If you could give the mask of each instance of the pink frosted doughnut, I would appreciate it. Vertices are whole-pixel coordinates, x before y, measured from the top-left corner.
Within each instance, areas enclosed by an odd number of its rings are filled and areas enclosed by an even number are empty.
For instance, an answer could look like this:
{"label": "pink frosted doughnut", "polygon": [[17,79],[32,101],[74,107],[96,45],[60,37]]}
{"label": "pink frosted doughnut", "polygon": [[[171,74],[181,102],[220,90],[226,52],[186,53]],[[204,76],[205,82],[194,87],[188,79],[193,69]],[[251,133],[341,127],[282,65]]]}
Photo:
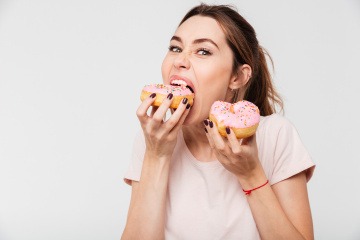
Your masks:
{"label": "pink frosted doughnut", "polygon": [[246,100],[242,100],[234,104],[228,102],[220,101],[215,101],[211,107],[209,119],[216,124],[220,134],[225,137],[227,136],[226,127],[228,127],[233,130],[235,134],[238,139],[248,137],[254,134],[258,126],[260,119],[260,115],[258,107],[254,104]]}
{"label": "pink frosted doughnut", "polygon": [[153,93],[156,93],[156,97],[154,102],[153,102],[152,106],[160,106],[164,99],[171,93],[173,94],[173,100],[170,106],[170,108],[172,108],[176,109],[181,102],[184,98],[187,98],[188,100],[187,104],[193,105],[194,96],[194,92],[193,94],[190,89],[183,85],[178,86],[161,84],[152,84],[150,85],[146,85],[142,90],[140,98],[141,100],[142,101],[148,97]]}

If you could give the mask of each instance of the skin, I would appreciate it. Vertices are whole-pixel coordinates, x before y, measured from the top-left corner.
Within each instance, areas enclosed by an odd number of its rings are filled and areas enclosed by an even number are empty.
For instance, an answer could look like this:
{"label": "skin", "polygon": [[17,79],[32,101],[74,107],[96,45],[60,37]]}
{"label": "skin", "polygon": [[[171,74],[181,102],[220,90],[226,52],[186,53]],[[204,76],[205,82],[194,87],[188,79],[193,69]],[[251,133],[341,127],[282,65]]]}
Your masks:
{"label": "skin", "polygon": [[[165,84],[170,84],[170,78],[174,75],[186,78],[192,81],[195,92],[195,103],[190,114],[186,120],[185,125],[192,125],[200,122],[208,117],[209,110],[213,102],[220,99],[224,100],[226,98],[229,82],[235,78],[232,74],[232,63],[233,55],[231,50],[227,45],[224,34],[220,35],[215,34],[220,30],[220,26],[212,18],[205,18],[213,24],[209,25],[200,22],[204,19],[201,17],[194,17],[191,21],[187,21],[179,27],[170,42],[170,50],[163,61],[162,68],[162,76]],[[212,41],[195,42],[199,39],[208,39]],[[214,30],[214,24],[216,27]]]}
{"label": "skin", "polygon": [[[140,182],[132,181],[132,193],[127,222],[122,239],[164,239],[165,210],[171,156],[173,152],[179,130],[183,130],[185,142],[193,155],[200,161],[207,161],[207,159],[217,159],[225,168],[236,176],[243,189],[251,189],[262,184],[267,180],[259,160],[255,136],[239,141],[231,130],[227,138],[221,137],[215,126],[205,125],[203,121],[207,118],[212,103],[217,100],[230,101],[233,96],[231,89],[238,89],[241,97],[244,93],[244,87],[251,75],[251,68],[245,64],[239,67],[236,73],[232,73],[232,64],[233,54],[225,40],[225,36],[219,24],[213,18],[198,16],[194,16],[183,23],[176,31],[170,43],[169,51],[163,62],[162,69],[162,75],[165,84],[169,84],[173,75],[188,79],[194,88],[196,97],[192,108],[186,108],[187,104],[183,102],[165,123],[163,119],[173,99],[166,99],[159,108],[153,108],[150,115],[146,114],[154,99],[150,97],[142,102],[137,111],[138,117],[145,136],[146,148]],[[257,226],[262,239],[313,239],[313,231],[311,215],[306,186],[306,177],[304,171],[290,178],[271,186],[268,184],[246,196]]]}

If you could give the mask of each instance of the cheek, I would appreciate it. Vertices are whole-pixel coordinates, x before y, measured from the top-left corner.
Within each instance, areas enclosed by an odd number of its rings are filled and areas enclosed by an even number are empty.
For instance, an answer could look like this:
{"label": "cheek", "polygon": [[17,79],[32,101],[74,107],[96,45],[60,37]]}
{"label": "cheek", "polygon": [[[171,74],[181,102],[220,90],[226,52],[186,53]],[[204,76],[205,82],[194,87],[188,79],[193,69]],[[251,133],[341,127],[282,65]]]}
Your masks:
{"label": "cheek", "polygon": [[199,83],[200,84],[202,89],[205,89],[217,92],[221,94],[220,92],[227,89],[231,76],[231,65],[230,67],[226,65],[225,66],[220,63],[213,63],[215,64],[210,64],[199,66],[198,67],[196,73]]}

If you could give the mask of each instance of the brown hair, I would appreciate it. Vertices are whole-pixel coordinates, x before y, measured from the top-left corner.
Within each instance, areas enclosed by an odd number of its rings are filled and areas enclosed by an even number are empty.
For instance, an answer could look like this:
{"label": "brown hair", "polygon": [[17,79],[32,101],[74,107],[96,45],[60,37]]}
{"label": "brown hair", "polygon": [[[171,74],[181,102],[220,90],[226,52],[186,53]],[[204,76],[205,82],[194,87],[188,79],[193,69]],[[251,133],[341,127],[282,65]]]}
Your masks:
{"label": "brown hair", "polygon": [[233,65],[233,70],[235,74],[240,65],[247,64],[251,66],[252,70],[252,76],[247,83],[245,93],[244,99],[254,103],[259,107],[260,113],[262,116],[270,115],[276,111],[276,106],[280,107],[281,111],[283,108],[283,102],[273,85],[271,75],[269,71],[265,55],[267,55],[273,64],[272,60],[269,54],[259,45],[254,28],[231,6],[227,5],[208,5],[202,3],[189,11],[180,22],[179,26],[188,19],[193,16],[197,15],[210,17],[216,20],[222,27],[226,37],[227,42],[232,51],[234,56]]}

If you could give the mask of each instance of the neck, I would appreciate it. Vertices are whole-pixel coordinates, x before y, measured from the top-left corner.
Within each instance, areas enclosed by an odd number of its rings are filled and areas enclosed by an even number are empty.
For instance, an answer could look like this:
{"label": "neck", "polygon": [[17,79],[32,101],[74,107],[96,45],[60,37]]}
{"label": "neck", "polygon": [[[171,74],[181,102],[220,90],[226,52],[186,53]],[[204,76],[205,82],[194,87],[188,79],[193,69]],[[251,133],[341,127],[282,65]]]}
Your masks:
{"label": "neck", "polygon": [[211,161],[216,159],[216,157],[214,151],[210,146],[205,132],[203,123],[198,124],[194,126],[195,125],[189,126],[184,126],[182,127],[184,139],[187,146],[190,151],[195,158],[199,161],[206,162]]}

